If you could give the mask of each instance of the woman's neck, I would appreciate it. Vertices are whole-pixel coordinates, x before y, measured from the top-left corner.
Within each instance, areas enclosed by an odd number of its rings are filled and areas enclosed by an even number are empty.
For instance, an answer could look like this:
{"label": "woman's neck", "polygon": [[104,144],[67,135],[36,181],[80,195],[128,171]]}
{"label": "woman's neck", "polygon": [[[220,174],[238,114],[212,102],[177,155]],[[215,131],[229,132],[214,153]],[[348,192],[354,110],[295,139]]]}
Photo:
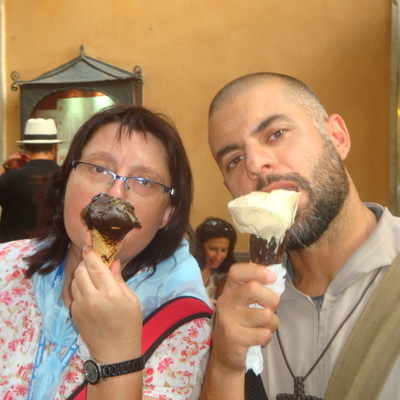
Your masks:
{"label": "woman's neck", "polygon": [[212,269],[206,266],[202,269],[201,273],[204,285],[206,285],[208,282],[210,278],[212,271]]}
{"label": "woman's neck", "polygon": [[73,299],[71,291],[71,284],[74,277],[74,273],[75,269],[81,260],[81,256],[76,255],[81,252],[75,248],[74,250],[72,245],[68,252],[64,270],[65,277],[63,289],[61,293],[61,298],[66,306],[66,307],[70,308]]}

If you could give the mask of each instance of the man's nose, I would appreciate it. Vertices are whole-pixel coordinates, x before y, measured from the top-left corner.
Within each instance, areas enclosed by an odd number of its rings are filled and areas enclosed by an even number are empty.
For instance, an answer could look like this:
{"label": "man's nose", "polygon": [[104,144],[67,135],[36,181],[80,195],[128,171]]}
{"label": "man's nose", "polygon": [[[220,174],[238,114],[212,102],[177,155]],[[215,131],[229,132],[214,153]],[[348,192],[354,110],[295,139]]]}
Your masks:
{"label": "man's nose", "polygon": [[261,143],[257,142],[250,144],[246,147],[245,162],[247,174],[250,179],[255,179],[270,172],[273,168],[276,163],[275,157],[272,149]]}

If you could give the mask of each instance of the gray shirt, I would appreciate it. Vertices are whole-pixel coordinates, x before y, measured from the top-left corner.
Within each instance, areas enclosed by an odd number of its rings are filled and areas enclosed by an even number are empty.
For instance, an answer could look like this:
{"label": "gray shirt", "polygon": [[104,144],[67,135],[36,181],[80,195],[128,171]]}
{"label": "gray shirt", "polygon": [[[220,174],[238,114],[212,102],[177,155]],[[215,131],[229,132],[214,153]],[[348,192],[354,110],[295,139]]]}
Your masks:
{"label": "gray shirt", "polygon": [[[379,222],[367,241],[363,243],[341,268],[327,289],[320,310],[310,297],[303,294],[294,287],[289,276],[287,276],[286,287],[277,311],[280,321],[279,333],[290,365],[296,376],[304,376],[315,362],[339,326],[356,303],[377,269],[383,267],[389,266],[400,251],[400,218],[393,216],[387,209],[375,204],[370,203],[366,205],[379,217]],[[344,326],[320,362],[304,383],[306,394],[323,397],[330,377],[341,349],[367,302],[386,270],[383,269],[354,313]],[[293,393],[293,379],[285,363],[275,333],[272,342],[263,349],[264,365],[262,376],[265,388],[270,399],[275,399],[278,393]],[[400,359],[395,364],[381,393],[379,400],[400,399]]]}

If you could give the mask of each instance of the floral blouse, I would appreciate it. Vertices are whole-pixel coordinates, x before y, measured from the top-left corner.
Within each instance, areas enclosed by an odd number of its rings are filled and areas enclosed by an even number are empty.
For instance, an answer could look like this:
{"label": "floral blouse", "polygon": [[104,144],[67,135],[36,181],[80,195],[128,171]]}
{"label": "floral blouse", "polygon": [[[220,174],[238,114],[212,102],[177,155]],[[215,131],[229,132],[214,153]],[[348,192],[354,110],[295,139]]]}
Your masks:
{"label": "floral blouse", "polygon": [[[27,266],[22,258],[32,251],[32,243],[28,240],[0,244],[0,398],[4,400],[21,400],[26,399],[41,331],[41,316],[35,302],[32,281],[23,277]],[[185,324],[173,332],[156,350],[146,364],[143,374],[143,394],[156,399],[167,400],[183,400],[188,398],[191,391],[204,374],[210,345],[210,333],[211,329],[209,320],[201,318]],[[89,356],[79,349],[63,372],[55,399],[60,400],[66,399],[83,381],[83,363]],[[54,344],[46,344],[45,354],[49,354],[54,349]]]}

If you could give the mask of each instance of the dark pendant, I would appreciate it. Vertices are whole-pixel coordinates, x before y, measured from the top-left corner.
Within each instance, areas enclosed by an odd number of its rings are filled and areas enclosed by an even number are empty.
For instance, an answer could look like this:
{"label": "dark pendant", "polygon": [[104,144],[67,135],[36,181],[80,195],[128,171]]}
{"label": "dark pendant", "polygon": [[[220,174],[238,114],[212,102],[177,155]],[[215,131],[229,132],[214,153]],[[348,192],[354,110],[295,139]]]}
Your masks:
{"label": "dark pendant", "polygon": [[304,383],[304,377],[295,377],[294,380],[294,394],[289,394],[281,393],[277,395],[276,400],[323,400],[322,398],[315,396],[307,395],[305,394]]}

